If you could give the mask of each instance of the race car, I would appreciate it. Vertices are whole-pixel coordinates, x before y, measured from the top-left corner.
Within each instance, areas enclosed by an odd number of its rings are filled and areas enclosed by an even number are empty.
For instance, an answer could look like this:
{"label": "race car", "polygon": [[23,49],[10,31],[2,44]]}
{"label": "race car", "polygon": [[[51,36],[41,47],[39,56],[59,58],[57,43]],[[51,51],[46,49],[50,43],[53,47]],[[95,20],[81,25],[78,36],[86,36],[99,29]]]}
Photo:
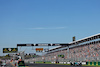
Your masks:
{"label": "race car", "polygon": [[4,61],[2,61],[1,66],[6,66],[6,62]]}
{"label": "race car", "polygon": [[70,62],[70,65],[73,66],[81,66],[83,64],[80,62],[75,62],[77,61],[73,62]]}

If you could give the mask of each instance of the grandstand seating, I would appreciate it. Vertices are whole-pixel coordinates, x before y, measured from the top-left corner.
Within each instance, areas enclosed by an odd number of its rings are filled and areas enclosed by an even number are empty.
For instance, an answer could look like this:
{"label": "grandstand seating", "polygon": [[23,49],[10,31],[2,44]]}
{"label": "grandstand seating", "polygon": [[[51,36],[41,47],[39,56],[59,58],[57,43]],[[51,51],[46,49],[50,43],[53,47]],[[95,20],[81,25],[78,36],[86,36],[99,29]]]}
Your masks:
{"label": "grandstand seating", "polygon": [[[35,58],[35,61],[44,61],[42,60],[49,61],[99,61],[100,59],[100,40],[98,41],[92,41],[92,42],[81,45],[75,44],[79,46],[74,47],[70,48],[69,47],[69,51],[68,53],[68,49],[64,50],[61,50],[56,52],[52,52],[48,54],[44,55],[44,59],[42,59],[42,57]],[[60,55],[64,55],[64,58],[60,57],[57,56]]]}

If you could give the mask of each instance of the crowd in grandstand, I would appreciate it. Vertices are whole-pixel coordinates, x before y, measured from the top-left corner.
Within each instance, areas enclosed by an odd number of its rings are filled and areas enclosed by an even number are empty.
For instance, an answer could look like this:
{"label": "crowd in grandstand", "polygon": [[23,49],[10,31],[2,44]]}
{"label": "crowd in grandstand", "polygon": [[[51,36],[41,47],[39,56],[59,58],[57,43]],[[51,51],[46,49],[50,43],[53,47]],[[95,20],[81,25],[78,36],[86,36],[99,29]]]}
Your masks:
{"label": "crowd in grandstand", "polygon": [[[76,44],[74,45],[78,45],[78,46],[70,48],[69,47],[69,51],[68,49],[56,51],[57,52],[52,52],[45,55],[43,57],[35,58],[35,61],[99,61],[100,59],[100,40],[98,41],[92,41],[92,42],[80,45]],[[58,57],[58,55],[64,55],[64,57]]]}
{"label": "crowd in grandstand", "polygon": [[[89,44],[77,47],[73,48],[69,50],[69,58],[70,58],[73,59],[71,58],[75,59],[87,61],[98,61],[99,59],[100,53],[99,55],[100,51],[100,43],[95,43],[97,44]],[[78,59],[79,58],[81,59]],[[82,60],[82,58],[83,58],[83,59]]]}

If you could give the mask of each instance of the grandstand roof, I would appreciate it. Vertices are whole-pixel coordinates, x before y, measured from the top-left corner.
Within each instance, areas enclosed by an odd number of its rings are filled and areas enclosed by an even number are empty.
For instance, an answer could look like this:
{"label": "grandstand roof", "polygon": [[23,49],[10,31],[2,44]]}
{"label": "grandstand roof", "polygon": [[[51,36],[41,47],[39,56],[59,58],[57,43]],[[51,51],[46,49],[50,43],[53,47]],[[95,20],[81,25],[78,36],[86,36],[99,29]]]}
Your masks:
{"label": "grandstand roof", "polygon": [[68,43],[70,44],[83,40],[94,37],[95,36],[96,36],[100,35],[100,33],[87,37],[83,38],[76,41],[75,41]]}
{"label": "grandstand roof", "polygon": [[[70,44],[67,43],[66,44],[63,43],[63,44],[60,44],[61,46],[49,50],[49,51],[56,50],[56,49],[62,48],[66,46],[69,46]],[[63,46],[63,45],[65,45]]]}
{"label": "grandstand roof", "polygon": [[[70,42],[69,45],[71,45],[73,43],[84,40],[89,38],[93,38],[92,37],[100,35],[100,33],[87,37],[83,38],[76,41]],[[52,49],[49,50],[51,51],[61,48],[62,48],[64,47],[60,46]]]}
{"label": "grandstand roof", "polygon": [[61,46],[48,50],[50,51],[55,50],[61,48]]}

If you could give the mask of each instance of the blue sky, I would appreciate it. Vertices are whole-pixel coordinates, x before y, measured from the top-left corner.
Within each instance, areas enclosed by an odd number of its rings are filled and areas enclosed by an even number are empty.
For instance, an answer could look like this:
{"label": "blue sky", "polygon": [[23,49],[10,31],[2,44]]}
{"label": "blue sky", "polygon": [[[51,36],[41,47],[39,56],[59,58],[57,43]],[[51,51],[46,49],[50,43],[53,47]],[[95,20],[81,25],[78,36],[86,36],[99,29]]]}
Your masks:
{"label": "blue sky", "polygon": [[[0,55],[3,55],[2,50],[2,48],[7,47],[17,47],[15,46],[19,43],[68,43],[72,41],[72,37],[75,36],[76,36],[76,40],[93,35],[99,33],[100,33],[100,0],[0,0]],[[27,50],[28,52],[30,51],[28,50]]]}

